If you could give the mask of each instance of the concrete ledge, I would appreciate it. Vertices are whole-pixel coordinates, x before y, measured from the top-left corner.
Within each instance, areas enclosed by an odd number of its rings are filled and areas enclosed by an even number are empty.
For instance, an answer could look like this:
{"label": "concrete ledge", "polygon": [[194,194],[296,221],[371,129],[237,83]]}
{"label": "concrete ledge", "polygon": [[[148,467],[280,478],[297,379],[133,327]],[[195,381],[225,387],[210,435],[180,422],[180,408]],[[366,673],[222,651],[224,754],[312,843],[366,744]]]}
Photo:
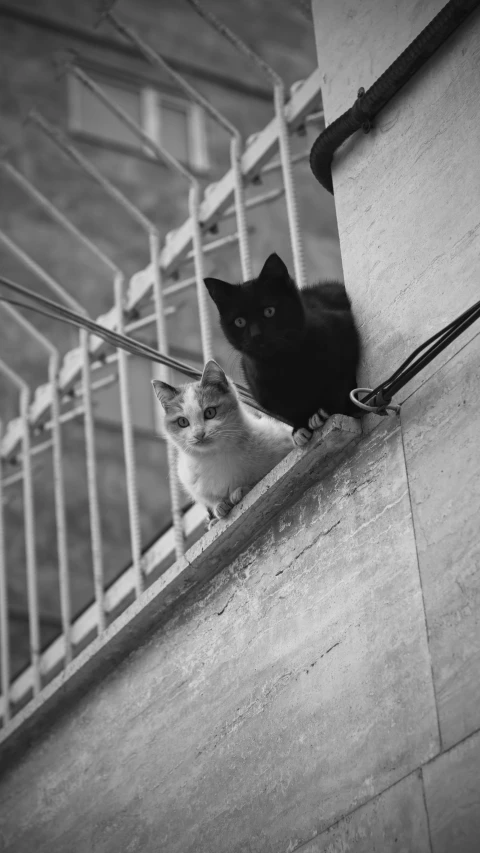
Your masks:
{"label": "concrete ledge", "polygon": [[52,717],[73,704],[77,698],[97,683],[127,655],[146,640],[148,633],[165,622],[187,594],[199,588],[232,561],[281,509],[293,501],[312,484],[319,481],[338,464],[339,457],[346,448],[361,437],[360,421],[336,414],[315,436],[307,448],[294,450],[252,490],[224,521],[220,522],[189,549],[184,557],[173,565],[156,581],[68,666],[42,690],[41,694],[14,717],[10,724],[0,733],[0,765],[3,771],[48,725]]}

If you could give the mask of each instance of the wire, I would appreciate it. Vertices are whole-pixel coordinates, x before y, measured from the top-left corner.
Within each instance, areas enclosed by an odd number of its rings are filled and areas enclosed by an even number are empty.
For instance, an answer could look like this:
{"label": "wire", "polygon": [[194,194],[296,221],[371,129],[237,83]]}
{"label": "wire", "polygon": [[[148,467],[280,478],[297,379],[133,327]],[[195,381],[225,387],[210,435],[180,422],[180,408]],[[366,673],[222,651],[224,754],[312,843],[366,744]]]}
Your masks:
{"label": "wire", "polygon": [[361,408],[371,411],[378,410],[379,415],[384,413],[393,396],[402,388],[452,342],[480,317],[480,299],[468,309],[414,350],[392,375],[360,400],[356,399],[355,393],[369,389],[354,389],[350,396],[351,400]]}
{"label": "wire", "polygon": [[[99,337],[115,348],[123,349],[139,357],[162,364],[180,372],[197,381],[203,373],[196,368],[172,357],[163,354],[148,345],[127,336],[113,331],[83,316],[48,298],[10,280],[0,274],[0,284],[17,294],[21,294],[35,304],[24,302],[6,296],[0,295],[0,300],[17,307],[33,311],[54,320],[58,320],[76,327],[86,329],[95,336]],[[234,383],[242,398],[248,405],[262,413],[291,425],[286,421],[265,411],[254,399],[246,387],[238,383]]]}

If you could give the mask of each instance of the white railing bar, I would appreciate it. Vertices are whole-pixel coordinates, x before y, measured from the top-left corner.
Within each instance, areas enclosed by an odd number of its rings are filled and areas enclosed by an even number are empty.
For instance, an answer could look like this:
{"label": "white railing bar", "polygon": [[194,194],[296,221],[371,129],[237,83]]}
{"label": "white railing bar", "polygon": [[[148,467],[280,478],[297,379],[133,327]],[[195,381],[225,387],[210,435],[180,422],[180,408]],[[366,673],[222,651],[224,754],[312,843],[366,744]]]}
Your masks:
{"label": "white railing bar", "polygon": [[[132,419],[130,405],[127,358],[125,352],[121,351],[119,355],[120,405],[121,403],[123,444],[126,469],[127,495],[132,555],[139,574],[139,595],[142,589],[140,562],[141,546],[138,495],[134,449]],[[114,275],[114,301],[118,316],[118,331],[123,332],[123,287],[124,277],[118,266],[91,240],[71,223],[48,198],[38,192],[28,179],[4,161],[0,161],[2,167],[18,185],[22,187],[50,216],[92,252]],[[53,397],[58,416],[58,396],[56,392]],[[54,442],[54,464],[58,456]],[[68,658],[71,659],[71,648],[68,640]]]}
{"label": "white railing bar", "polygon": [[198,180],[189,169],[179,161],[159,143],[154,141],[118,106],[110,99],[103,89],[99,86],[80,68],[71,60],[66,60],[66,66],[117,118],[131,130],[156,157],[174,171],[186,179],[190,183],[189,200],[189,211],[193,226],[193,252],[197,289],[197,297],[203,354],[204,361],[208,361],[212,356],[211,327],[208,306],[208,296],[204,283],[204,270],[201,228],[199,215],[201,188]]}
{"label": "white railing bar", "polygon": [[268,80],[273,87],[275,113],[278,123],[278,133],[279,148],[285,192],[287,212],[296,280],[300,289],[306,285],[306,277],[300,227],[292,167],[290,162],[291,152],[289,133],[285,113],[285,88],[283,80],[265,60],[258,55],[232,31],[212,13],[204,8],[202,3],[197,0],[186,0],[204,20],[205,20],[240,52],[250,60]]}
{"label": "white railing bar", "polygon": [[[150,249],[152,262],[153,282],[153,293],[155,309],[157,341],[158,349],[167,354],[169,345],[165,319],[164,296],[162,289],[160,262],[160,247],[158,235],[150,234]],[[171,500],[171,504],[176,556],[178,558],[184,554],[184,540],[182,518],[180,485],[177,470],[177,463],[176,450],[171,443],[167,441],[167,462]],[[160,365],[159,374],[164,381],[170,381],[170,370],[165,366]]]}
{"label": "white railing bar", "polygon": [[[138,492],[133,433],[133,425],[131,412],[129,388],[128,361],[125,350],[118,349],[118,363],[122,428],[126,469],[127,497],[129,518],[132,559],[136,576],[136,588],[137,598],[143,592],[144,584],[141,565],[141,530],[140,526]],[[117,329],[120,334],[124,334],[125,330],[123,300],[124,276],[116,274],[114,283],[115,301],[118,316]]]}
{"label": "white railing bar", "polygon": [[61,285],[35,261],[2,230],[0,230],[0,241],[10,252],[14,256],[28,269],[35,275],[53,292],[57,295],[73,310],[85,316],[89,316],[84,306],[71,296],[67,290]]}
{"label": "white railing bar", "polygon": [[[123,349],[118,351],[118,360],[123,443],[126,468],[127,495],[132,556],[137,570],[137,594],[140,595],[143,589],[140,558],[141,552],[141,530],[139,518],[139,505],[131,410],[129,388],[127,355]],[[111,197],[118,203],[150,234],[154,228],[153,224],[88,161],[75,148],[55,127],[45,121],[38,113],[33,113],[33,119],[43,132],[86,173]],[[114,292],[115,296],[116,326],[120,333],[124,333],[124,312],[123,275],[116,265],[112,265],[115,269]],[[99,577],[103,575],[97,562],[97,574],[96,587],[99,595]],[[72,71],[79,72],[83,82],[83,77],[90,79],[73,66]],[[90,458],[90,471],[95,469],[94,459]],[[89,451],[90,457],[93,450],[92,444],[89,440]],[[98,561],[99,547],[94,549]],[[104,611],[99,603],[99,615]],[[102,617],[102,627],[98,629],[102,631],[105,625]]]}
{"label": "white railing bar", "polygon": [[[96,578],[103,578],[103,563],[98,492],[96,477],[96,464],[91,383],[90,374],[89,334],[82,328],[79,339],[82,363],[82,372],[84,392],[84,410],[86,454],[89,510],[91,530],[94,584]],[[58,295],[68,304],[84,316],[88,316],[86,310],[51,276],[37,264],[0,230],[0,238],[25,266],[33,272],[45,283],[47,287]],[[31,466],[30,451],[25,455],[25,441],[30,445],[29,431],[23,426],[24,460],[24,468],[29,467],[31,477]],[[55,395],[50,388],[49,403],[52,412],[55,406],[54,399]],[[100,600],[99,613],[103,612]],[[55,387],[59,394],[59,382]],[[26,414],[28,426],[29,410]],[[25,490],[29,491],[28,481]],[[28,391],[28,400],[30,403],[30,395]]]}
{"label": "white railing bar", "polygon": [[[19,312],[12,306],[7,303],[3,303],[3,309],[18,325],[46,351],[49,357],[49,363],[48,368],[52,399],[52,451],[55,513],[57,540],[57,550],[59,569],[59,584],[61,623],[66,640],[66,663],[70,662],[72,655],[70,633],[71,614],[66,515],[65,510],[65,497],[60,416],[60,403],[57,382],[60,357],[58,348]],[[30,448],[30,459],[33,454]]]}
{"label": "white railing bar", "polygon": [[[274,160],[263,167],[260,172],[262,176],[271,172],[278,170],[282,168],[281,160]],[[292,165],[305,161],[309,160],[309,152],[303,152],[296,155],[292,156],[291,161]]]}
{"label": "white railing bar", "polygon": [[[269,191],[261,195],[258,195],[246,201],[246,207],[248,210],[271,203],[282,197],[285,191],[283,186]],[[222,215],[222,221],[235,215],[235,209],[233,206],[226,209]]]}
{"label": "white railing bar", "polygon": [[84,392],[84,412],[87,485],[91,539],[91,550],[94,586],[97,609],[97,622],[99,634],[105,629],[104,592],[103,547],[99,503],[94,428],[90,363],[89,350],[89,334],[83,328],[80,332],[80,344],[82,355],[82,377]]}
{"label": "white railing bar", "polygon": [[32,683],[34,696],[37,696],[41,689],[40,660],[40,633],[38,599],[34,506],[33,487],[30,448],[30,427],[28,419],[30,396],[30,390],[26,382],[0,358],[0,371],[16,386],[20,393],[20,414],[23,430],[22,442],[23,458],[23,492],[27,581],[27,594],[29,621],[30,650],[32,666]]}
{"label": "white railing bar", "polygon": [[230,161],[234,180],[235,214],[236,215],[242,273],[244,280],[250,279],[252,275],[247,225],[245,211],[244,182],[241,169],[242,143],[242,135],[237,127],[203,95],[199,92],[180,74],[172,68],[161,55],[157,52],[134,31],[119,19],[111,10],[107,10],[104,15],[117,30],[135,45],[146,59],[170,76],[187,95],[207,112],[217,124],[223,128],[231,136],[230,151]]}
{"label": "white railing bar", "polygon": [[[174,530],[171,528],[156,541],[142,557],[145,577],[148,577],[162,561],[175,554]],[[108,613],[112,613],[127,600],[135,590],[135,578],[133,568],[131,565],[105,592],[105,601]],[[97,624],[97,608],[95,602],[83,612],[72,624],[72,639],[74,646],[79,646],[95,631]],[[41,657],[41,669],[45,676],[56,669],[61,665],[65,653],[63,636],[59,636],[45,651]],[[32,688],[33,673],[31,665],[15,679],[10,688],[10,699],[12,704],[19,704]],[[201,529],[205,523],[205,513],[203,507],[195,505],[183,515],[183,524],[185,539]],[[5,709],[4,697],[0,695],[0,716],[3,716]]]}
{"label": "white railing bar", "polygon": [[[129,323],[125,327],[125,334],[129,335],[133,332],[137,331],[155,323],[156,321],[156,314],[150,314]],[[176,313],[176,309],[172,306],[171,306],[164,309],[165,317]],[[166,296],[166,291],[164,290],[162,295]],[[195,283],[195,279],[193,279],[191,283]],[[130,355],[127,352],[126,355]],[[163,351],[163,349],[159,351]]]}
{"label": "white railing bar", "polygon": [[119,269],[114,262],[91,240],[81,231],[77,228],[71,220],[67,217],[43,194],[21,173],[10,163],[0,157],[0,168],[9,175],[14,182],[19,186],[60,225],[94,254],[100,261],[106,265],[111,272],[116,273]]}
{"label": "white railing bar", "polygon": [[[257,136],[247,148],[242,158],[242,172],[247,180],[254,177],[274,152],[278,142],[278,123],[275,117]],[[298,127],[304,120],[312,104],[317,102],[321,89],[321,73],[317,68],[295,93],[286,107],[286,118],[292,130]],[[200,219],[207,230],[216,222],[233,198],[234,187],[231,169],[204,199],[200,209]],[[160,261],[164,275],[170,275],[187,252],[192,239],[192,224],[190,218],[174,232],[162,250]],[[131,278],[128,294],[128,310],[136,308],[147,295],[152,286],[151,265]],[[62,365],[59,382],[62,393],[66,393],[82,370],[80,347],[67,354]],[[2,446],[2,456],[9,457],[21,440],[22,431],[20,419],[14,419],[6,426]],[[31,421],[33,426],[45,413],[51,404],[48,388],[40,395],[36,396],[32,404]],[[98,320],[107,328],[115,328],[117,311],[113,308]],[[45,132],[53,139],[54,135],[64,136],[60,130],[35,113],[37,124],[40,119],[47,128]],[[104,342],[94,336],[91,347],[92,355],[101,348]],[[29,117],[34,120],[34,112]]]}
{"label": "white railing bar", "polygon": [[[7,725],[10,719],[10,652],[8,610],[8,582],[6,564],[5,533],[3,493],[4,482],[3,477],[3,467],[0,459],[0,658],[3,705],[3,725]],[[3,425],[0,419],[0,441],[3,433]]]}

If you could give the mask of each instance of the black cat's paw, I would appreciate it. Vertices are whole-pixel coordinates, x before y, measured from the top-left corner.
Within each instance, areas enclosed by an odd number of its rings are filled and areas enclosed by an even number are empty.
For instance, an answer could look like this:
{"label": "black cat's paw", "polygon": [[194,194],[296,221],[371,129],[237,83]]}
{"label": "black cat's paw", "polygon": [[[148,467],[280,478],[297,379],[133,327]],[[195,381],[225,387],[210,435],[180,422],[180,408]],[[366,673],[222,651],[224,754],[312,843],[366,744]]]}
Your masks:
{"label": "black cat's paw", "polygon": [[314,431],[322,428],[329,417],[329,414],[323,409],[321,408],[311,416],[308,422],[308,426],[310,430]]}
{"label": "black cat's paw", "polygon": [[293,432],[292,436],[294,443],[297,447],[305,447],[312,438],[313,432],[305,427],[301,427]]}

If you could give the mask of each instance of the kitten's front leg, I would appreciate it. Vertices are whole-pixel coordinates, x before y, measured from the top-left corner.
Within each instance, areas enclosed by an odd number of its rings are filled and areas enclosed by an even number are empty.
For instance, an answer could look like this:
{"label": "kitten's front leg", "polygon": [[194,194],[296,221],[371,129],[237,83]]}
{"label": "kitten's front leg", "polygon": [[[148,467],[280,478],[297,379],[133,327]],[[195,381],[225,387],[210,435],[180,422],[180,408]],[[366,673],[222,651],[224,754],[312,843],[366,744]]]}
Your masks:
{"label": "kitten's front leg", "polygon": [[229,500],[233,506],[237,505],[243,498],[251,489],[251,486],[245,486],[243,487],[239,487],[232,492],[229,496]]}

